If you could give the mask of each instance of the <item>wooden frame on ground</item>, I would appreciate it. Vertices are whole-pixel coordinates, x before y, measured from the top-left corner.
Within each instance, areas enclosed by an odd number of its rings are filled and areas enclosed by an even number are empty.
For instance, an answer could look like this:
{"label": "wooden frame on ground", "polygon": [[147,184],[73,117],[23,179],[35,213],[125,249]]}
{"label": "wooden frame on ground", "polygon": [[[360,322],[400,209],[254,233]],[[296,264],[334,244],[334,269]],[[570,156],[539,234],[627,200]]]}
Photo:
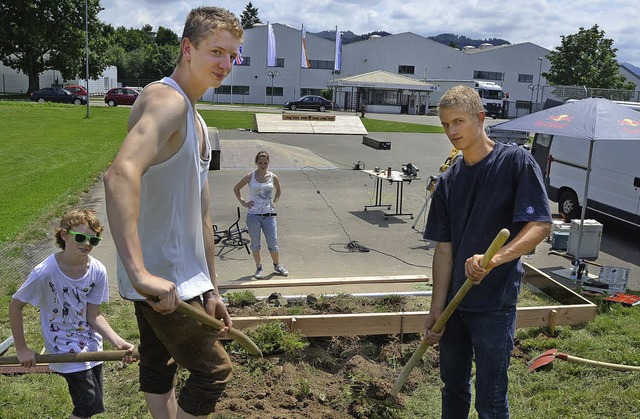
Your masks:
{"label": "wooden frame on ground", "polygon": [[[412,312],[372,313],[323,315],[270,316],[266,317],[233,317],[234,328],[241,329],[276,320],[285,324],[290,331],[297,331],[307,337],[349,336],[362,335],[418,333],[422,332],[427,311]],[[548,326],[552,331],[559,325],[573,325],[585,323],[595,318],[597,306],[593,303],[553,279],[549,275],[524,262],[525,274],[524,281],[541,292],[551,297],[561,304],[553,306],[531,307],[517,307],[516,328]],[[260,288],[277,286],[286,287],[293,287],[358,283],[423,282],[429,278],[419,275],[407,276],[352,278],[322,278],[302,280],[284,280],[261,282],[252,281],[239,284],[228,284],[220,285],[224,290],[237,289]]]}

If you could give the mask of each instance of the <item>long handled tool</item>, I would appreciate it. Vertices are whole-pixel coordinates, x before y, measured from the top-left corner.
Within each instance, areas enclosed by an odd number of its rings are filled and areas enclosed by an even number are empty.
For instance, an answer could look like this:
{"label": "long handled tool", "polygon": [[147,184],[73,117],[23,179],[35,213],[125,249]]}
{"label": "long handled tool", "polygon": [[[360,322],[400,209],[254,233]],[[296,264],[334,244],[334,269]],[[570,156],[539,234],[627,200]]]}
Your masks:
{"label": "long handled tool", "polygon": [[[402,370],[393,387],[390,393],[390,398],[395,398],[406,381],[411,371],[422,357],[426,350],[431,344],[428,340],[423,340],[421,344]],[[459,304],[463,299],[474,283],[471,279],[467,278],[463,284],[434,325],[431,330],[437,333],[442,329]],[[498,234],[489,247],[481,260],[480,264],[483,268],[486,267],[493,257],[506,241],[510,234],[509,229],[502,229]]]}
{"label": "long handled tool", "polygon": [[640,367],[620,364],[615,364],[591,360],[578,357],[559,352],[557,349],[550,349],[531,361],[528,367],[528,371],[531,372],[537,370],[550,363],[556,358],[575,363],[607,368],[619,371],[640,371]]}
{"label": "long handled tool", "polygon": [[[115,361],[122,360],[127,352],[123,350],[115,351],[86,352],[76,353],[50,354],[36,354],[36,364],[49,363],[62,363],[77,362],[100,361]],[[220,330],[224,327],[224,323],[218,320],[213,318],[203,311],[197,309],[182,301],[176,310],[180,313],[188,316],[216,330]],[[250,354],[254,356],[262,357],[262,353],[255,343],[248,337],[237,329],[231,328],[228,333],[230,337],[241,345]],[[9,365],[20,364],[16,356],[9,356],[5,357],[0,357],[0,365]],[[139,358],[137,351],[134,351],[133,356]]]}
{"label": "long handled tool", "polygon": [[[176,311],[202,323],[218,331],[225,327],[224,323],[210,316],[205,312],[194,307],[182,301],[176,310]],[[228,332],[228,335],[245,349],[250,354],[258,357],[262,357],[262,352],[250,338],[240,331],[231,327]]]}
{"label": "long handled tool", "polygon": [[[78,362],[101,361],[120,361],[127,355],[127,351],[123,350],[117,350],[113,351],[88,352],[72,353],[50,354],[35,354],[36,364],[51,363],[65,363]],[[6,356],[4,357],[0,357],[0,365],[15,365],[19,364],[17,356]],[[131,355],[134,357],[139,358],[138,352],[134,351]]]}

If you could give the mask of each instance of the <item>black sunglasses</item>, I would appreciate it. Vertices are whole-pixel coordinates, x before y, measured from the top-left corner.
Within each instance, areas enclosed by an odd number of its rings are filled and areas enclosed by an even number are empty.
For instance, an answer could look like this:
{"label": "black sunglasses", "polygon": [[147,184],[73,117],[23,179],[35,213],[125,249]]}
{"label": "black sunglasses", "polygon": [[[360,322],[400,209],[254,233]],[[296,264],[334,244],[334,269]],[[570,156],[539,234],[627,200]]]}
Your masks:
{"label": "black sunglasses", "polygon": [[100,242],[102,238],[98,236],[92,236],[82,233],[76,232],[71,230],[67,230],[69,234],[73,235],[76,242],[80,243],[84,243],[88,240],[89,240],[89,244],[93,246],[97,246]]}

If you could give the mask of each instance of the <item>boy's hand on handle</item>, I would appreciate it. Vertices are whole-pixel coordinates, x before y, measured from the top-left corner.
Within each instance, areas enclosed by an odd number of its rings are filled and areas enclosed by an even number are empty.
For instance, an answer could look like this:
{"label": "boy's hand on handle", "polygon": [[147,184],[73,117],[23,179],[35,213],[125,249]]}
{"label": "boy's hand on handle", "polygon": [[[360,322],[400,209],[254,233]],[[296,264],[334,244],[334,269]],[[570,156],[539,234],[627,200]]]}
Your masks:
{"label": "boy's hand on handle", "polygon": [[137,281],[136,290],[143,296],[147,297],[147,303],[156,311],[162,314],[170,314],[177,308],[180,302],[177,290],[176,284],[163,278],[148,274]]}
{"label": "boy's hand on handle", "polygon": [[135,345],[125,341],[123,341],[117,345],[115,346],[119,350],[124,350],[128,352],[125,355],[122,360],[125,364],[130,364],[138,361],[138,359],[134,353],[135,352],[137,352],[136,349]]}
{"label": "boy's hand on handle", "polygon": [[19,362],[21,366],[26,367],[32,367],[36,366],[36,352],[27,347],[22,349],[17,350],[17,357]]}
{"label": "boy's hand on handle", "polygon": [[203,295],[204,306],[205,312],[215,319],[223,320],[225,326],[217,332],[219,337],[224,337],[233,325],[231,318],[221,297],[212,291],[209,291]]}
{"label": "boy's hand on handle", "polygon": [[430,311],[426,318],[425,323],[425,329],[424,340],[428,341],[432,346],[438,343],[444,333],[445,327],[443,326],[441,330],[438,332],[433,331],[432,329],[435,324],[437,320],[441,315],[442,311],[429,310]]}
{"label": "boy's hand on handle", "polygon": [[484,269],[481,264],[484,254],[475,254],[467,259],[465,263],[465,274],[466,278],[471,279],[474,283],[476,285],[480,284],[482,280],[491,270],[495,265],[491,260]]}

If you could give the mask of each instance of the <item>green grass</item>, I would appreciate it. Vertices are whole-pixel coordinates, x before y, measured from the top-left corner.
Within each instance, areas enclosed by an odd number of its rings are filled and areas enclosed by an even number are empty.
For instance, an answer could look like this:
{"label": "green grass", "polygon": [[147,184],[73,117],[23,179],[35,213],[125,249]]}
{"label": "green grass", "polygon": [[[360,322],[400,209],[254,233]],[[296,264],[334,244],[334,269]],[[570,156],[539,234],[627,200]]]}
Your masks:
{"label": "green grass", "polygon": [[371,119],[365,117],[361,120],[368,132],[392,132],[415,133],[444,133],[442,126],[437,126],[417,124]]}
{"label": "green grass", "polygon": [[98,178],[115,156],[125,134],[127,109],[92,108],[90,119],[85,119],[86,108],[69,105],[25,103],[16,102],[0,104],[0,130],[2,137],[0,144],[0,185],[3,203],[0,207],[0,241],[14,240],[18,236],[42,238],[49,229],[45,222],[56,217],[69,205],[77,203],[81,193],[87,190]]}

